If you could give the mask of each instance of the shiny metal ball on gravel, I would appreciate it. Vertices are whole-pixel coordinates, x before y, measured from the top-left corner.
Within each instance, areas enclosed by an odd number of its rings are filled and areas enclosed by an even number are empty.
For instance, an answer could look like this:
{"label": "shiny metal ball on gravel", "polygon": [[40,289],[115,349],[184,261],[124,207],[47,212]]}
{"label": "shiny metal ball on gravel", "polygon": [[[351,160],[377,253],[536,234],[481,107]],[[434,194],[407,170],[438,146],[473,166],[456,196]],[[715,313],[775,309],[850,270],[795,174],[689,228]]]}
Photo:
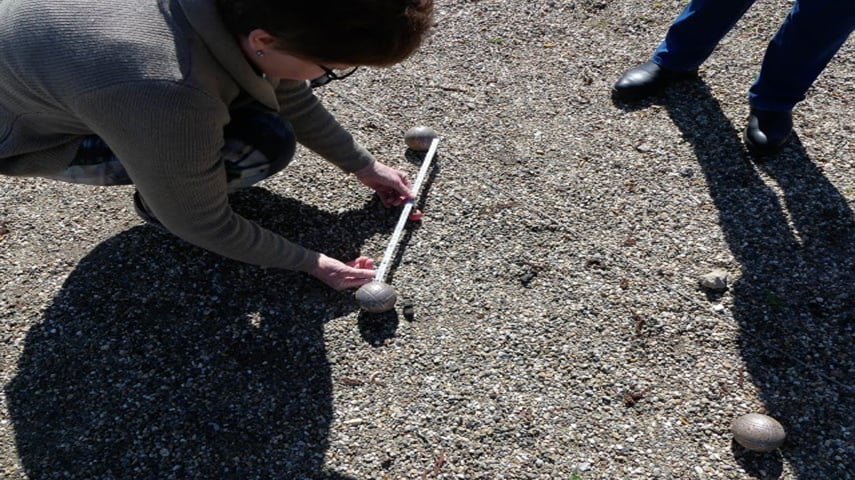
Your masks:
{"label": "shiny metal ball on gravel", "polygon": [[355,296],[358,303],[363,310],[374,313],[386,312],[394,308],[397,298],[397,294],[394,288],[386,283],[375,280],[362,286],[356,291]]}
{"label": "shiny metal ball on gravel", "polygon": [[423,126],[417,126],[410,129],[405,134],[404,139],[408,148],[412,150],[421,152],[429,150],[432,141],[438,136],[435,130],[429,127]]}
{"label": "shiny metal ball on gravel", "polygon": [[731,426],[731,430],[735,440],[746,449],[758,452],[770,452],[776,450],[783,444],[786,434],[783,427],[778,421],[771,417],[762,414],[754,413],[750,413],[742,416],[736,419]]}

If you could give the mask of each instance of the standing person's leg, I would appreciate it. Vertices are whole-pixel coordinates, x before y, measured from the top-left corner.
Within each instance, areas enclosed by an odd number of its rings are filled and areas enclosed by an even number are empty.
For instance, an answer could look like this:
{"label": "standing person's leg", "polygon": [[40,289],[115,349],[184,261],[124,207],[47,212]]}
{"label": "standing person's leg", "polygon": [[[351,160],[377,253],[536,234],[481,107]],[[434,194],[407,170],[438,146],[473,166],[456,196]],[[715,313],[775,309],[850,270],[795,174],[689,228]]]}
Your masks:
{"label": "standing person's leg", "polygon": [[668,32],[653,54],[652,61],[661,67],[672,70],[689,71],[697,69],[712,53],[721,40],[733,27],[756,0],[692,0],[670,26]]}
{"label": "standing person's leg", "polygon": [[752,107],[768,111],[790,111],[799,101],[803,100],[807,91],[855,28],[855,2],[835,0],[796,1],[785,21],[771,41],[766,51],[760,73],[749,93],[749,102]]}
{"label": "standing person's leg", "polygon": [[653,53],[651,60],[627,71],[614,86],[614,92],[619,98],[632,99],[648,95],[673,81],[694,76],[697,68],[708,58],[721,40],[756,0],[691,0],[669,28],[666,36]]}
{"label": "standing person's leg", "polygon": [[781,148],[788,140],[792,131],[792,110],[797,103],[804,99],[807,91],[855,28],[855,2],[848,0],[797,0],[785,20],[767,48],[759,76],[749,91],[749,103],[752,110],[745,133],[746,144],[754,153],[763,154],[773,153]]}

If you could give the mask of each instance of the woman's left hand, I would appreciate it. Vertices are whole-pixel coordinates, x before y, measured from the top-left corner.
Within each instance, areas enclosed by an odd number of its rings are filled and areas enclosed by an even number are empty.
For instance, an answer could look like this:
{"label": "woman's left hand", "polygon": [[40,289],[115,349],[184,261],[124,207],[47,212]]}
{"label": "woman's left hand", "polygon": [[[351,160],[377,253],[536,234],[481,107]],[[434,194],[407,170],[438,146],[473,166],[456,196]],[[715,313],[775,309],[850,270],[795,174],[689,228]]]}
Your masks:
{"label": "woman's left hand", "polygon": [[360,182],[376,191],[383,204],[387,207],[400,205],[408,200],[416,198],[410,188],[411,184],[407,177],[406,173],[397,169],[387,166],[378,161],[374,161],[373,163],[353,173]]}
{"label": "woman's left hand", "polygon": [[361,257],[346,263],[322,254],[318,257],[318,263],[313,269],[310,274],[336,290],[342,290],[348,288],[358,287],[370,282],[374,277],[375,273],[373,260],[368,257]]}

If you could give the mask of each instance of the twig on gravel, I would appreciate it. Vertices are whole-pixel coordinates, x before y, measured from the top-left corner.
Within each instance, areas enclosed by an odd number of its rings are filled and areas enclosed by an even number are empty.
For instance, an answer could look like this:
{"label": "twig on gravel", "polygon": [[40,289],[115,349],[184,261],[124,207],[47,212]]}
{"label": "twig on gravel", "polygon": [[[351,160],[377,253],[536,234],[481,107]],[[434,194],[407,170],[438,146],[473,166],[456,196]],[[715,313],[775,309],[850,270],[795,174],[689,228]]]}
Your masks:
{"label": "twig on gravel", "polygon": [[344,377],[340,379],[340,383],[350,386],[360,386],[365,384],[367,382],[361,381],[363,380],[352,378]]}
{"label": "twig on gravel", "polygon": [[637,402],[645,397],[649,391],[649,388],[641,391],[633,391],[625,390],[623,394],[623,398],[625,406],[630,407],[634,406]]}
{"label": "twig on gravel", "polygon": [[418,84],[415,86],[422,88],[431,88],[446,91],[458,92],[463,93],[468,93],[468,90],[461,88],[442,85],[432,84]]}
{"label": "twig on gravel", "polygon": [[635,322],[635,334],[636,338],[640,338],[642,336],[642,332],[645,322],[643,318],[636,312],[633,309],[629,308],[629,310]]}
{"label": "twig on gravel", "polygon": [[379,386],[385,386],[385,383],[377,379],[380,375],[380,371],[375,371],[370,377],[368,381],[370,383]]}
{"label": "twig on gravel", "polygon": [[369,378],[368,380],[363,380],[358,378],[346,377],[342,377],[338,380],[341,384],[349,386],[360,386],[364,385],[369,384],[380,386],[385,386],[385,383],[379,380],[378,379],[380,372],[374,372]]}
{"label": "twig on gravel", "polygon": [[446,457],[445,452],[440,452],[438,456],[436,457],[433,465],[429,471],[422,474],[420,478],[424,480],[428,478],[436,478],[441,472],[441,470],[444,465],[446,461]]}

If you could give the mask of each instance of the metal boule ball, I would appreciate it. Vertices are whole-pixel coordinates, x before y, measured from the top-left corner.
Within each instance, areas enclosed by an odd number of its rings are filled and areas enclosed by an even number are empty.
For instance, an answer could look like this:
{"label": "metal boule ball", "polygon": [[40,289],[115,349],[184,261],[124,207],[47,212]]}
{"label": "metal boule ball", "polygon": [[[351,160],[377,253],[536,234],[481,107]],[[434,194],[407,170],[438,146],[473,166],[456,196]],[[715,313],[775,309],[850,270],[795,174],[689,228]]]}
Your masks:
{"label": "metal boule ball", "polygon": [[404,137],[405,143],[410,150],[422,152],[429,150],[432,141],[438,136],[435,130],[429,127],[423,126],[417,126],[412,128],[411,128],[406,132]]}
{"label": "metal boule ball", "polygon": [[746,449],[758,452],[770,452],[776,450],[783,444],[786,434],[783,427],[778,421],[771,417],[762,414],[754,413],[750,413],[742,416],[736,419],[731,426],[731,430],[735,440]]}
{"label": "metal boule ball", "polygon": [[397,294],[394,288],[386,283],[374,280],[362,286],[356,291],[355,296],[357,302],[363,310],[374,313],[386,312],[394,308],[397,298]]}

